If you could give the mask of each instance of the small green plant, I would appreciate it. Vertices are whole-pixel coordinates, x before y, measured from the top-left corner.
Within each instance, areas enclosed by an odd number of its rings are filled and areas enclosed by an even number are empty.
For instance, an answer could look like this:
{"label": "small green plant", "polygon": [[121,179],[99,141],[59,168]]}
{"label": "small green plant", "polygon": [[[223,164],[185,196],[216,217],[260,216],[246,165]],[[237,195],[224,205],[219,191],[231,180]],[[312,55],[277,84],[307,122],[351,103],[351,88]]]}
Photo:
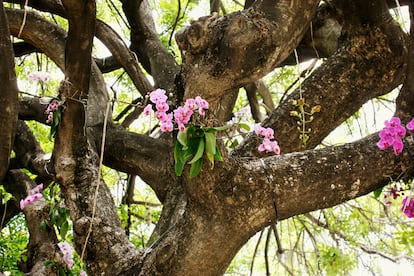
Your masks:
{"label": "small green plant", "polygon": [[290,115],[298,118],[297,122],[298,126],[297,128],[300,133],[298,138],[302,141],[303,145],[306,145],[310,137],[309,135],[312,129],[307,127],[307,124],[313,121],[314,117],[313,118],[314,113],[318,113],[321,109],[321,105],[316,105],[312,107],[310,111],[306,111],[305,108],[309,106],[305,101],[306,100],[302,97],[301,96],[298,100],[294,100],[292,103],[298,110],[294,110],[290,112]]}
{"label": "small green plant", "polygon": [[197,126],[188,126],[184,132],[178,132],[177,139],[174,150],[175,167],[175,171],[178,176],[181,176],[184,168],[185,164],[191,164],[189,177],[193,178],[197,176],[201,170],[203,163],[203,156],[205,155],[209,161],[212,169],[214,168],[214,160],[222,161],[222,156],[216,142],[216,132],[224,130],[228,128],[228,126],[206,128],[202,128]]}

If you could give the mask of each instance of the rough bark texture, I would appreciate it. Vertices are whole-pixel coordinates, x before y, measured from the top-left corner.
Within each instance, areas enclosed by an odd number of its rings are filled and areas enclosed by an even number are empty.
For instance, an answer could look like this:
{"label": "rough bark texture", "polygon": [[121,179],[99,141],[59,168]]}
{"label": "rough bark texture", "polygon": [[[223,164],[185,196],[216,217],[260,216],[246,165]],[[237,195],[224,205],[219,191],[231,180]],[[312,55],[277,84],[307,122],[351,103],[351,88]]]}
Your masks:
{"label": "rough bark texture", "polygon": [[[282,63],[291,63],[293,49],[298,48],[299,58],[303,60],[319,55],[328,58],[301,86],[276,107],[262,125],[274,129],[283,153],[279,156],[260,156],[256,149],[261,140],[253,134],[248,135],[240,146],[229,154],[223,152],[224,161],[217,163],[212,171],[206,163],[198,177],[190,180],[187,166],[182,177],[175,176],[172,152],[175,134],[154,138],[130,132],[123,127],[114,125],[111,116],[104,118],[109,99],[102,76],[91,56],[92,41],[95,34],[95,5],[93,0],[82,1],[64,0],[63,5],[53,0],[40,0],[30,4],[39,9],[61,15],[69,20],[68,33],[35,13],[28,11],[21,38],[51,58],[66,74],[60,91],[65,107],[55,142],[52,163],[56,175],[51,175],[42,150],[23,121],[9,129],[19,131],[14,145],[16,156],[11,165],[15,168],[27,168],[36,175],[59,183],[73,219],[75,248],[80,255],[86,242],[84,259],[89,275],[222,275],[236,253],[250,237],[277,219],[284,219],[314,210],[333,206],[368,193],[400,175],[412,176],[414,143],[410,138],[405,140],[406,151],[396,158],[390,151],[381,151],[375,146],[377,134],[343,146],[314,149],[328,134],[356,111],[368,100],[388,92],[403,82],[408,68],[408,75],[398,101],[398,111],[406,119],[412,115],[412,63],[407,63],[407,56],[413,56],[412,42],[408,52],[408,37],[391,18],[385,1],[329,1],[318,7],[319,1],[245,1],[246,10],[222,16],[215,14],[199,19],[176,34],[176,38],[182,52],[183,62],[180,68],[158,38],[148,1],[122,1],[123,8],[131,27],[131,49],[136,53],[139,63],[154,78],[155,86],[168,89],[174,104],[186,98],[200,96],[209,101],[214,123],[229,119],[239,88],[245,86],[249,90],[252,106],[258,111],[255,96],[258,80]],[[99,150],[104,139],[104,164],[114,169],[138,176],[151,186],[163,205],[163,212],[145,249],[139,251],[129,242],[122,228],[109,189],[100,178]],[[96,35],[112,50],[113,58],[127,71],[142,96],[151,89],[127,46],[103,23],[97,23]],[[307,111],[318,104],[322,108],[306,126],[312,130],[305,146],[298,138],[297,118],[290,116],[291,111],[297,111],[291,100],[304,100]],[[36,100],[21,99],[20,119],[44,121],[43,106]],[[24,16],[23,11],[8,9],[10,34],[17,36]],[[28,217],[36,245],[42,241],[50,247],[54,242],[36,231],[37,224]],[[27,269],[35,273],[41,260],[33,258]],[[11,71],[14,66],[9,64],[0,68]],[[8,158],[12,144],[4,148]],[[213,10],[217,10],[217,1],[211,1]],[[21,191],[15,190],[13,194],[22,197]],[[260,113],[256,111],[258,121],[262,119]],[[0,158],[6,158],[2,148]]]}
{"label": "rough bark texture", "polygon": [[7,17],[4,10],[3,1],[0,1],[0,83],[1,81],[0,90],[0,106],[2,110],[0,113],[0,123],[4,128],[0,133],[0,182],[6,174],[12,148],[15,131],[15,127],[17,122],[18,106],[18,101],[17,94],[18,92],[16,75],[14,69],[14,54],[10,38],[10,34],[8,24]]}
{"label": "rough bark texture", "polygon": [[[65,198],[65,202],[69,207],[74,224],[74,244],[87,266],[88,272],[93,275],[104,273],[110,275],[121,273],[127,268],[129,263],[137,261],[137,255],[122,230],[119,219],[117,219],[116,210],[108,188],[98,175],[99,161],[97,150],[90,142],[85,118],[88,104],[88,96],[91,67],[91,56],[92,42],[95,31],[95,5],[94,1],[81,2],[68,0],[63,2],[69,21],[69,30],[65,50],[65,73],[66,79],[60,94],[65,103],[65,110],[62,115],[62,120],[56,137],[54,155],[56,178],[61,185]],[[85,253],[83,250],[86,245]]]}
{"label": "rough bark texture", "polygon": [[301,1],[291,5],[290,1],[267,2],[265,1],[261,4],[239,13],[234,13],[221,17],[214,15],[196,21],[176,35],[177,42],[181,49],[184,61],[185,91],[185,97],[190,98],[202,94],[209,102],[213,110],[217,109],[223,92],[231,89],[238,88],[267,74],[285,59],[297,45],[302,37],[315,13],[318,1]]}

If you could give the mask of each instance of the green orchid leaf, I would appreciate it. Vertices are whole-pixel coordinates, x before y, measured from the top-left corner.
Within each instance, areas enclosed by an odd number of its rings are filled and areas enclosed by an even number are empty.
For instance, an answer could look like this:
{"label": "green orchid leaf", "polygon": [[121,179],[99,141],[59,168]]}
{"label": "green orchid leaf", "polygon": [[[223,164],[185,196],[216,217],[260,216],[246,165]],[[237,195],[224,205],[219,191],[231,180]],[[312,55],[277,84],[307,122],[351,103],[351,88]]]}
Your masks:
{"label": "green orchid leaf", "polygon": [[242,129],[247,130],[245,131],[250,131],[250,126],[248,124],[242,123],[238,123],[239,127]]}
{"label": "green orchid leaf", "polygon": [[187,163],[191,164],[195,163],[197,160],[201,159],[204,153],[205,147],[205,143],[203,138],[197,140],[199,140],[199,143],[197,151],[194,156],[192,160],[189,162]]}
{"label": "green orchid leaf", "polygon": [[206,132],[212,132],[223,131],[228,129],[232,126],[228,125],[225,125],[217,127],[206,128],[205,131]]}
{"label": "green orchid leaf", "polygon": [[216,151],[215,156],[214,156],[217,161],[223,161],[223,160],[220,150],[216,144]]}
{"label": "green orchid leaf", "polygon": [[211,169],[215,168],[214,167],[214,157],[216,153],[216,138],[214,134],[215,133],[207,132],[205,133],[206,149],[206,153],[207,157],[209,160],[211,165]]}
{"label": "green orchid leaf", "polygon": [[182,150],[182,146],[180,142],[177,141],[174,148],[175,169],[175,172],[177,176],[181,176],[185,165],[187,161],[191,158],[192,154],[187,150]]}
{"label": "green orchid leaf", "polygon": [[196,161],[197,162],[192,163],[190,169],[190,173],[189,177],[190,179],[196,177],[199,173],[201,170],[203,162],[203,159],[201,158]]}
{"label": "green orchid leaf", "polygon": [[186,128],[184,132],[178,132],[177,136],[177,140],[179,141],[182,146],[187,147],[187,130]]}
{"label": "green orchid leaf", "polygon": [[375,198],[379,198],[382,193],[384,186],[383,186],[379,188],[377,188],[377,189],[373,191]]}
{"label": "green orchid leaf", "polygon": [[60,230],[59,233],[63,240],[64,239],[65,241],[66,235],[69,229],[69,225],[67,220],[65,220],[65,221],[61,226],[59,230]]}
{"label": "green orchid leaf", "polygon": [[175,174],[179,176],[183,173],[185,163],[184,160],[184,152],[181,148],[181,146],[180,142],[177,141],[175,144],[174,151],[174,156],[175,164],[174,168],[175,170]]}

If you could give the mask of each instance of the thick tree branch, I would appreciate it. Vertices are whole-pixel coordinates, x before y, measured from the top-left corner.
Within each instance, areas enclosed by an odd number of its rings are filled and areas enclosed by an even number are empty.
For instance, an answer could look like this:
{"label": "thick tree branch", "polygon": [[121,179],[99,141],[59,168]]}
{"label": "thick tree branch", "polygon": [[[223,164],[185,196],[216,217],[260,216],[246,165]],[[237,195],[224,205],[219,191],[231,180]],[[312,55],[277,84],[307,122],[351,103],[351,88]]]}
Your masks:
{"label": "thick tree branch", "polygon": [[[275,136],[281,147],[282,153],[291,152],[315,147],[334,129],[359,109],[367,100],[380,95],[386,94],[401,83],[405,76],[406,44],[406,36],[397,24],[393,22],[386,8],[381,17],[366,25],[358,24],[347,30],[348,39],[340,49],[340,50],[314,71],[312,75],[305,80],[300,87],[283,102],[278,107],[263,124],[268,127],[272,127],[275,131]],[[315,113],[313,121],[306,124],[306,130],[311,129],[310,137],[305,146],[299,138],[300,133],[297,129],[299,118],[290,116],[291,111],[300,112],[298,108],[291,103],[300,99],[300,93],[305,101],[304,109],[310,112],[313,106],[320,105],[321,109],[320,113]],[[250,135],[242,146],[234,151],[234,155],[257,155],[257,146],[261,143],[256,135]]]}
{"label": "thick tree branch", "polygon": [[138,91],[144,96],[149,92],[153,90],[153,87],[148,80],[139,67],[136,57],[128,48],[124,43],[117,33],[105,23],[101,21],[97,24],[96,35],[112,53],[114,57],[125,70],[127,72]]}
{"label": "thick tree branch", "polygon": [[[60,69],[64,70],[64,60],[66,33],[63,29],[52,23],[34,12],[26,11],[26,23],[21,34],[21,38],[33,45],[47,55]],[[88,99],[88,115],[87,119],[88,125],[95,125],[103,122],[106,105],[109,99],[104,80],[98,68],[94,62],[92,62],[92,70],[90,87],[90,91]],[[20,28],[23,22],[24,12],[19,10],[6,9],[6,13],[8,17],[10,30],[11,34],[15,36],[19,33]],[[53,40],[53,44],[49,42]]]}
{"label": "thick tree branch", "polygon": [[0,0],[0,57],[2,57],[0,60],[0,106],[2,110],[0,113],[0,125],[4,127],[0,134],[0,182],[4,177],[7,170],[15,133],[15,126],[17,122],[18,112],[18,92],[16,75],[14,69],[14,55],[9,33],[8,21],[4,10],[3,1]]}
{"label": "thick tree branch", "polygon": [[120,127],[113,126],[108,128],[105,147],[104,164],[117,170],[140,176],[144,181],[150,185],[162,203],[165,198],[167,190],[172,183],[175,183],[176,177],[172,170],[173,165],[173,161],[170,154],[173,150],[173,146],[160,139],[157,139],[127,131]]}
{"label": "thick tree branch", "polygon": [[298,62],[304,62],[314,58],[325,58],[329,57],[337,51],[339,46],[339,40],[343,26],[343,17],[335,7],[334,2],[336,1],[323,1],[318,7],[316,14],[311,23],[307,31],[296,49],[296,53],[291,53],[288,58],[285,59],[281,65],[294,65]]}
{"label": "thick tree branch", "polygon": [[271,1],[270,6],[265,2],[259,5],[238,13],[234,13],[221,17],[214,16],[202,18],[176,34],[177,42],[181,50],[184,61],[185,87],[185,98],[196,97],[195,93],[199,94],[210,102],[213,109],[218,105],[223,92],[233,88],[238,88],[245,84],[257,80],[272,70],[286,58],[297,45],[302,37],[315,13],[318,1],[301,1],[292,5],[290,1]]}
{"label": "thick tree branch", "polygon": [[13,47],[15,55],[15,57],[19,57],[36,52],[41,52],[37,48],[30,44],[25,42],[15,42],[14,44],[13,42]]}
{"label": "thick tree branch", "polygon": [[123,8],[125,14],[131,27],[131,50],[137,54],[138,59],[148,73],[150,73],[153,78],[155,83],[154,87],[160,87],[169,91],[173,91],[175,88],[175,82],[176,76],[180,70],[174,59],[161,42],[158,37],[155,27],[154,21],[152,17],[152,10],[148,1],[146,0],[137,1],[133,0],[122,0]]}
{"label": "thick tree branch", "polygon": [[69,22],[69,28],[65,51],[65,71],[66,81],[61,92],[62,99],[66,100],[65,107],[55,140],[54,154],[53,158],[57,180],[60,184],[66,203],[69,208],[74,227],[74,242],[75,248],[85,263],[89,274],[121,274],[130,269],[130,264],[136,262],[139,256],[137,252],[127,238],[121,226],[112,197],[108,188],[101,178],[101,164],[94,146],[91,134],[86,130],[85,117],[86,110],[83,101],[88,99],[89,83],[91,68],[91,57],[92,43],[95,32],[95,15],[96,9],[94,0],[83,1],[65,0],[63,2]]}
{"label": "thick tree branch", "polygon": [[53,175],[52,173],[53,169],[50,163],[48,158],[45,153],[40,146],[38,142],[29,128],[24,122],[19,120],[17,126],[16,130],[17,132],[13,149],[16,155],[15,159],[17,164],[20,168],[25,168],[32,172],[40,177],[45,184],[53,179]]}

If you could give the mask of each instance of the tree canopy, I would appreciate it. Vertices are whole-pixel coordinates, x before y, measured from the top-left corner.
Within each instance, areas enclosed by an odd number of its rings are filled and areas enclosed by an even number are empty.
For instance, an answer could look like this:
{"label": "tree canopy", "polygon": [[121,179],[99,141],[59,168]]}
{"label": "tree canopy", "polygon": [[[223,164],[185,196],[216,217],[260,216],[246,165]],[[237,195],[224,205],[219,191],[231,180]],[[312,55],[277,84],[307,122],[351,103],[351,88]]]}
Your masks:
{"label": "tree canopy", "polygon": [[[6,229],[20,229],[22,222],[27,225],[29,237],[16,236],[25,252],[19,258],[18,269],[30,275],[70,275],[84,270],[91,275],[221,275],[234,269],[232,260],[250,238],[262,239],[267,234],[264,248],[266,273],[270,275],[269,252],[273,250],[284,273],[294,275],[299,273],[335,275],[357,267],[355,256],[361,253],[375,255],[393,262],[412,261],[414,201],[410,188],[414,170],[414,142],[411,136],[414,113],[414,20],[405,26],[399,13],[404,6],[412,20],[413,1],[357,0],[250,1],[149,1],[1,0],[0,6],[0,105],[3,109],[0,120],[4,130],[0,132],[1,240]],[[368,102],[375,111],[365,118],[367,127],[358,138],[330,144],[329,135],[340,127],[357,121]],[[393,108],[388,118],[381,116],[380,105]],[[357,251],[341,248],[342,241]],[[283,239],[295,242],[287,249]],[[72,246],[77,253],[74,266]],[[372,238],[382,231],[385,237]],[[390,223],[389,230],[379,226]]]}

